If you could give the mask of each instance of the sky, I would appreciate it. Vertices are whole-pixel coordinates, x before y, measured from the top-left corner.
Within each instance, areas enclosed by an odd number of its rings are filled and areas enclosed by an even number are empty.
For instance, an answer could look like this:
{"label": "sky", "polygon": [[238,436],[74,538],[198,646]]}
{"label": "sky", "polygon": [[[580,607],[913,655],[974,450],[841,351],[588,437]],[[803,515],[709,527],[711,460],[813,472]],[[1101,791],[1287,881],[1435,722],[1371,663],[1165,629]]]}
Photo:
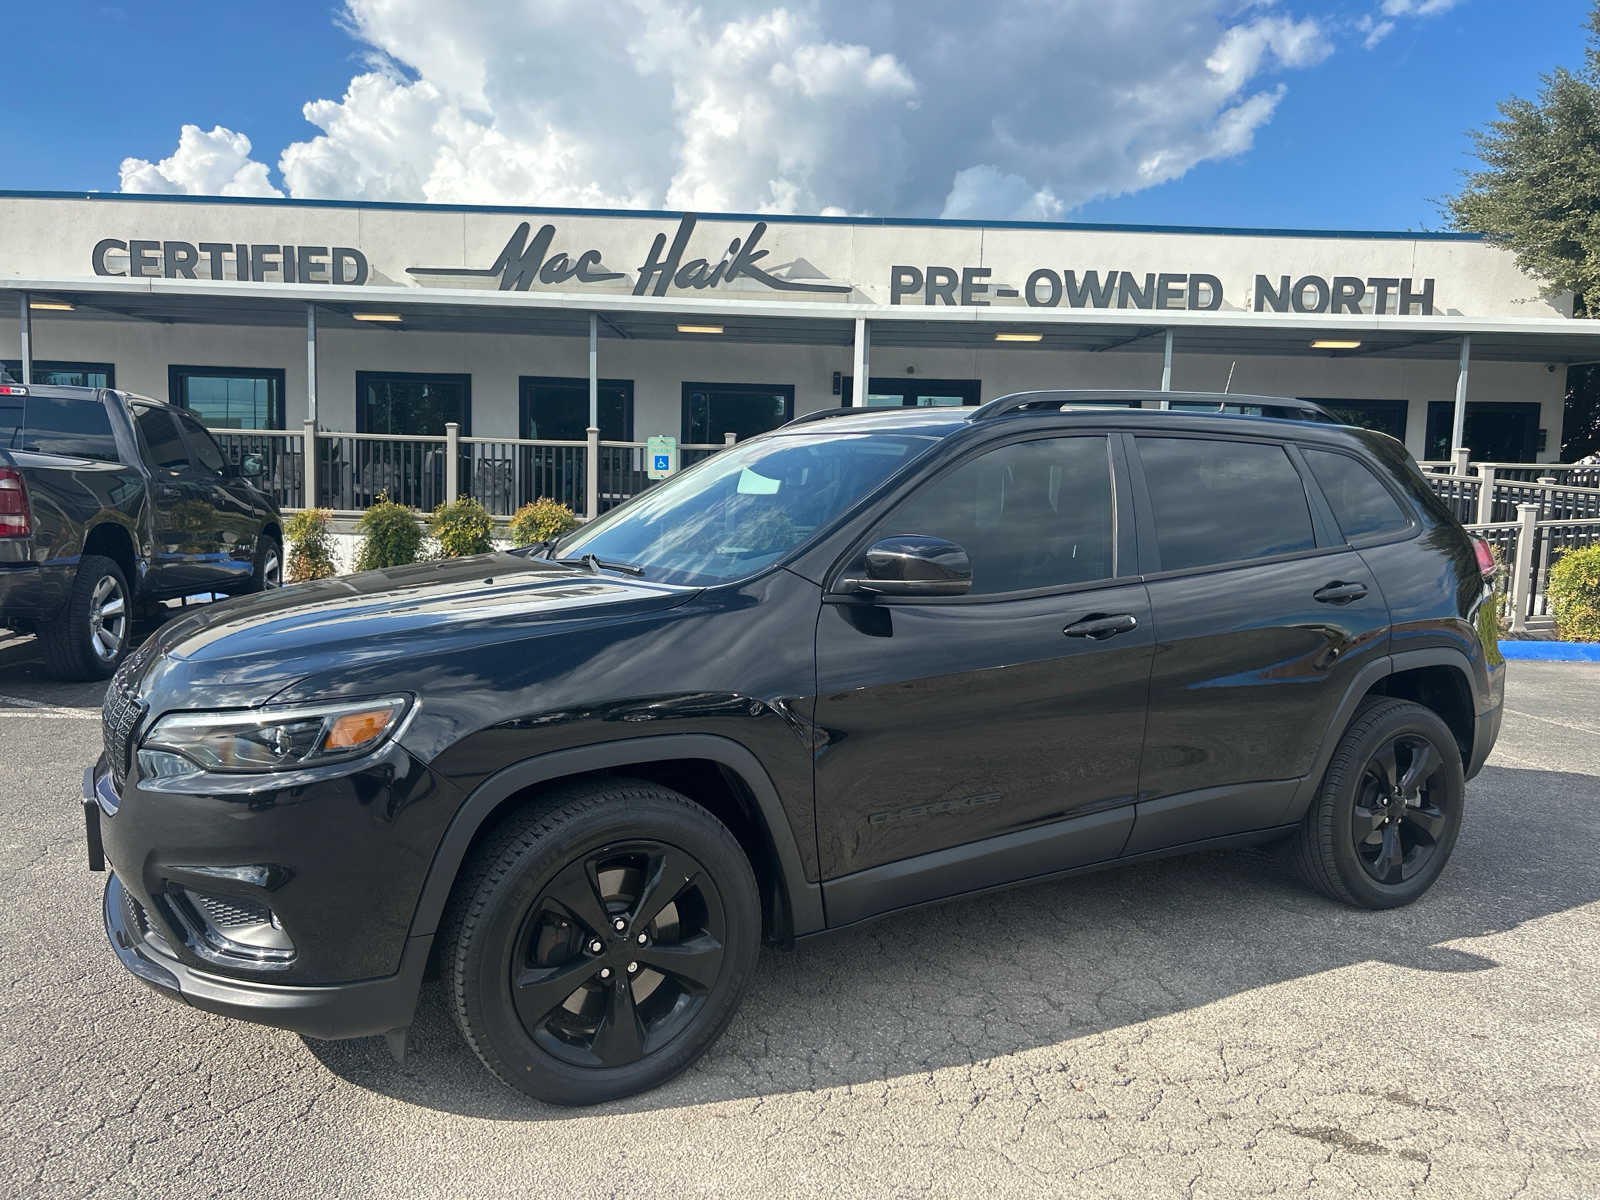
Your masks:
{"label": "sky", "polygon": [[63,1],[12,9],[5,18],[9,54],[0,127],[0,189],[169,192],[454,203],[651,208],[1227,226],[1415,230],[1447,227],[1438,205],[1472,164],[1469,130],[1494,117],[1497,100],[1536,93],[1543,71],[1581,64],[1588,0],[875,0],[473,0],[283,0],[253,5],[126,0],[121,5]]}

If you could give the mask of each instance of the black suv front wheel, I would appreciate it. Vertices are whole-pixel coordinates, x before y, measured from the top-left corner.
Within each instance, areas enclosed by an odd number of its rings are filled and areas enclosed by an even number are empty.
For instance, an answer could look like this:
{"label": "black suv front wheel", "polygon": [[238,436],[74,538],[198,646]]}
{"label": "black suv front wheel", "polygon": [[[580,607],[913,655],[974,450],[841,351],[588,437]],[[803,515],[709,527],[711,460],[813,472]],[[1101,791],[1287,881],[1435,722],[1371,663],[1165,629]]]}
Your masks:
{"label": "black suv front wheel", "polygon": [[646,781],[608,778],[570,785],[510,819],[477,853],[459,881],[442,929],[447,990],[457,1025],[484,1065],[506,1084],[538,1099],[565,1105],[593,1104],[652,1088],[686,1068],[712,1043],[732,1016],[751,976],[759,948],[762,910],[753,874],[739,843],[715,817],[680,794]]}
{"label": "black suv front wheel", "polygon": [[1359,907],[1382,909],[1408,904],[1423,894],[1441,873],[1453,848],[1463,820],[1464,782],[1461,752],[1448,726],[1435,712],[1413,702],[1377,697],[1363,703],[1336,748],[1321,787],[1295,839],[1295,852],[1302,875],[1315,887],[1331,897]]}

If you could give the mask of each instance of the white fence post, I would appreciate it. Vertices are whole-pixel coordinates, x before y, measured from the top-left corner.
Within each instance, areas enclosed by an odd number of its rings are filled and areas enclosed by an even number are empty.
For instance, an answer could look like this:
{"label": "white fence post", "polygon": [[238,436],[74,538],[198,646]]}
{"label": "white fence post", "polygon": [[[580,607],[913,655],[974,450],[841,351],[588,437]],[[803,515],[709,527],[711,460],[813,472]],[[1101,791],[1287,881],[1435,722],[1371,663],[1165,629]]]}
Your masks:
{"label": "white fence post", "polygon": [[1541,506],[1537,504],[1518,504],[1517,509],[1519,526],[1515,550],[1511,595],[1513,632],[1526,632],[1528,612],[1533,585],[1532,579],[1534,546]]}
{"label": "white fence post", "polygon": [[724,446],[731,446],[735,444],[737,440],[737,436],[735,432],[731,431],[726,431],[724,437]]}
{"label": "white fence post", "polygon": [[1470,448],[1458,446],[1453,449],[1454,466],[1453,473],[1457,475],[1464,476],[1470,474]]}
{"label": "white fence post", "polygon": [[600,430],[592,426],[586,430],[586,518],[592,520],[598,517],[599,495],[599,468]]}
{"label": "white fence post", "polygon": [[303,457],[304,473],[303,484],[304,488],[303,507],[314,510],[318,506],[316,470],[317,424],[315,420],[308,418],[303,421]]}
{"label": "white fence post", "polygon": [[459,496],[459,431],[460,427],[458,422],[447,422],[445,427],[446,439],[445,483],[445,502],[453,505]]}
{"label": "white fence post", "polygon": [[1477,524],[1487,524],[1493,522],[1494,493],[1496,478],[1496,467],[1492,465],[1480,464],[1478,469],[1480,482],[1477,511]]}

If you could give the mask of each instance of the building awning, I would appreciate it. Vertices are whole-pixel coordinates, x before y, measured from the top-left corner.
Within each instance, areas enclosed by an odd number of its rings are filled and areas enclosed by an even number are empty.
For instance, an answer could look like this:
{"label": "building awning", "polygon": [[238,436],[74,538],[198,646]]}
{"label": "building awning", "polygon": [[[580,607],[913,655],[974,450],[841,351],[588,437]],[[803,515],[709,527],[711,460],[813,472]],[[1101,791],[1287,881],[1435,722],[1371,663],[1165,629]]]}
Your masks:
{"label": "building awning", "polygon": [[[1010,306],[937,308],[742,299],[726,293],[713,300],[696,297],[367,286],[347,287],[220,281],[80,277],[0,279],[0,290],[66,301],[74,310],[38,314],[56,321],[121,319],[167,323],[289,328],[304,326],[307,304],[315,304],[320,329],[355,328],[587,338],[591,313],[598,316],[601,338],[668,339],[699,337],[702,341],[850,346],[858,318],[870,320],[876,346],[1122,353],[1159,353],[1170,328],[1175,353],[1336,358],[1363,357],[1456,360],[1462,335],[1471,335],[1473,360],[1565,364],[1600,360],[1600,321],[1564,319],[1481,319],[1450,316],[1288,314],[1233,311],[1042,309]],[[716,338],[678,332],[678,324],[710,322],[723,327]],[[403,322],[377,326],[354,320],[355,313],[396,313]],[[1039,341],[996,343],[996,333],[1038,333]],[[1313,340],[1360,341],[1354,349],[1313,349]]]}

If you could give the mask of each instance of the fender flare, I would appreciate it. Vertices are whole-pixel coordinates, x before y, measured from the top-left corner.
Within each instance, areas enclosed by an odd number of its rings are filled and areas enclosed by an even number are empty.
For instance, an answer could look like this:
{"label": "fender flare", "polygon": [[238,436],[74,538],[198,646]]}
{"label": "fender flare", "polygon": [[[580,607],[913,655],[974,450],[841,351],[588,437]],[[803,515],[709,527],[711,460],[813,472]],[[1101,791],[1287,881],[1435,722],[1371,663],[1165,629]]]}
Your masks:
{"label": "fender flare", "polygon": [[790,915],[791,935],[797,937],[825,928],[820,884],[807,881],[801,856],[776,788],[758,758],[743,745],[723,737],[705,734],[671,734],[612,741],[542,754],[504,767],[477,786],[455,813],[435,853],[415,910],[409,937],[433,935],[474,837],[503,801],[530,786],[604,769],[622,768],[669,758],[690,758],[714,761],[736,775],[750,793],[777,857],[779,899]]}
{"label": "fender flare", "polygon": [[1397,673],[1429,666],[1449,666],[1461,671],[1476,707],[1479,690],[1474,686],[1471,662],[1462,651],[1444,647],[1437,647],[1387,655],[1367,663],[1352,680],[1329,725],[1330,732],[1336,731],[1336,736],[1327,737],[1309,773],[1302,777],[1279,824],[1289,824],[1301,820],[1316,794],[1340,739],[1351,721],[1359,704],[1374,685]]}

